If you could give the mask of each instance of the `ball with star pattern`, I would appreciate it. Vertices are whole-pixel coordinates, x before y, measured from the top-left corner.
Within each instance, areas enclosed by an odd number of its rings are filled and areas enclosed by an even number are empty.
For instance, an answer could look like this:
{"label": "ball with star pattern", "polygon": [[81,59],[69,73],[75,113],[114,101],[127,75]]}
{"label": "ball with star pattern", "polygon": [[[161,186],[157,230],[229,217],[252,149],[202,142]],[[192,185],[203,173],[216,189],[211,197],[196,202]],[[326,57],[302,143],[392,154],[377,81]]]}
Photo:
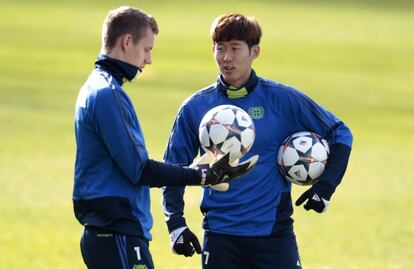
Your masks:
{"label": "ball with star pattern", "polygon": [[293,134],[284,140],[279,149],[278,156],[278,163],[279,169],[283,176],[290,182],[300,185],[311,185],[317,182],[319,178],[323,173],[328,160],[329,150],[329,146],[326,140],[316,133],[304,131],[306,132],[300,132]]}
{"label": "ball with star pattern", "polygon": [[217,159],[229,152],[230,154],[230,163],[242,157],[250,150],[253,145],[255,137],[255,129],[253,121],[247,112],[239,107],[232,105],[220,105],[208,111],[203,118],[199,126],[199,138],[201,146],[204,150],[212,153],[215,157]]}

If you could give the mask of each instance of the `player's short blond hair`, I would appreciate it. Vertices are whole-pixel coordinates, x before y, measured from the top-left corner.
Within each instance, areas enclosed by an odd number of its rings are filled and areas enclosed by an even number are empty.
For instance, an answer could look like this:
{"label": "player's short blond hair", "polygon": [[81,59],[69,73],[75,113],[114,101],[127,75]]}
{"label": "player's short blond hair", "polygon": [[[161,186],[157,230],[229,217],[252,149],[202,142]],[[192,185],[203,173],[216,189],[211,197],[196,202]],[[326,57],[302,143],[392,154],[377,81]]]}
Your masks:
{"label": "player's short blond hair", "polygon": [[155,34],[159,33],[158,25],[154,17],[150,15],[139,9],[133,7],[127,6],[122,6],[118,8],[110,11],[106,17],[103,24],[102,31],[102,42],[105,49],[110,50],[114,47],[119,37],[126,34],[132,34],[133,42],[136,43],[144,36],[145,30],[149,27]]}

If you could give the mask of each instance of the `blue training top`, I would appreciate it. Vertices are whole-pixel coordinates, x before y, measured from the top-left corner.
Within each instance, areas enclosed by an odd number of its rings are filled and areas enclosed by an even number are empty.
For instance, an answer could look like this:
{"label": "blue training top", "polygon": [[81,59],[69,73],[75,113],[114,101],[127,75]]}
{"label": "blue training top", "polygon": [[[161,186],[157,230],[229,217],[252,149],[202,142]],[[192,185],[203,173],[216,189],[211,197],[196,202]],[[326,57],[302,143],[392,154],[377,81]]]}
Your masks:
{"label": "blue training top", "polygon": [[[231,182],[228,192],[219,192],[205,187],[201,204],[201,209],[204,215],[203,228],[208,232],[244,236],[266,236],[292,230],[292,221],[291,216],[293,211],[290,193],[291,189],[291,183],[284,179],[277,167],[277,158],[278,150],[284,139],[295,132],[304,131],[311,131],[319,134],[328,140],[330,145],[334,148],[339,145],[346,149],[344,155],[345,161],[335,162],[331,166],[327,166],[324,174],[330,175],[320,180],[329,188],[326,197],[330,198],[336,187],[340,182],[345,171],[352,142],[352,135],[348,127],[331,113],[323,108],[301,92],[293,88],[271,80],[260,78],[253,72],[245,87],[248,95],[238,98],[231,98],[225,93],[228,87],[219,75],[217,82],[197,92],[184,101],[176,118],[165,154],[165,158],[167,162],[183,165],[190,165],[198,153],[203,154],[198,138],[198,129],[202,118],[209,110],[219,105],[228,104],[239,106],[250,114],[253,118],[256,130],[256,137],[253,147],[243,159],[259,154],[259,159],[257,165],[249,174]],[[183,215],[184,204],[183,200],[184,188],[166,187],[163,189],[164,203],[164,211],[167,217],[167,224],[170,231],[186,225]],[[330,159],[342,159],[341,150],[331,152]]]}
{"label": "blue training top", "polygon": [[77,148],[76,156],[73,197],[75,215],[80,222],[85,225],[98,227],[125,234],[139,235],[151,241],[150,231],[153,222],[150,210],[150,199],[149,186],[137,185],[148,159],[148,154],[145,146],[143,134],[131,101],[121,87],[122,79],[117,72],[108,72],[108,68],[102,66],[113,66],[115,70],[127,73],[129,68],[135,69],[131,65],[100,55],[95,68],[81,89],[77,98],[75,114],[75,128]]}

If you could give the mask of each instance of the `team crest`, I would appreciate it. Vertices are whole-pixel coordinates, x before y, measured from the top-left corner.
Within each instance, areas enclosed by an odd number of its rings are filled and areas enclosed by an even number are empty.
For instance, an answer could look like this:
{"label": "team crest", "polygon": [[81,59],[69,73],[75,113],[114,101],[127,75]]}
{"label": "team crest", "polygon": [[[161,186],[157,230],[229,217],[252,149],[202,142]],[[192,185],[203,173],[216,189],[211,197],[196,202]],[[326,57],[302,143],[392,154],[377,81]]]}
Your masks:
{"label": "team crest", "polygon": [[253,119],[262,119],[264,116],[264,108],[261,106],[257,107],[250,107],[248,111],[248,113],[251,117]]}

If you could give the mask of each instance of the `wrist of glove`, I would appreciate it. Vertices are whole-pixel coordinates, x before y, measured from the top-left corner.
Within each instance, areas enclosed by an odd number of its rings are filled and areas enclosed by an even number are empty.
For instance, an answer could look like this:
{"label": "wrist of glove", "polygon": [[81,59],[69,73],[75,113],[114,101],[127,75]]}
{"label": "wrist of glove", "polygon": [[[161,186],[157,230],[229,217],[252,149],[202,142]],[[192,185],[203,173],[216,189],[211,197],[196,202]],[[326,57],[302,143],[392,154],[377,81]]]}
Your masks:
{"label": "wrist of glove", "polygon": [[328,185],[317,182],[310,188],[306,191],[296,200],[295,205],[298,206],[302,205],[304,202],[304,209],[308,211],[312,209],[313,210],[319,213],[326,212],[329,204],[329,201],[334,191],[334,188]]}
{"label": "wrist of glove", "polygon": [[197,237],[196,236],[188,227],[182,227],[175,230],[170,233],[170,245],[173,252],[174,253],[179,255],[183,255],[187,257],[192,257],[195,252],[199,254],[201,254],[201,247]]}
{"label": "wrist of glove", "polygon": [[245,162],[234,165],[230,164],[229,161],[230,154],[228,153],[218,160],[211,165],[207,164],[197,165],[197,171],[199,175],[201,185],[214,185],[222,183],[226,183],[247,173],[254,167],[258,159],[258,154],[252,157]]}

